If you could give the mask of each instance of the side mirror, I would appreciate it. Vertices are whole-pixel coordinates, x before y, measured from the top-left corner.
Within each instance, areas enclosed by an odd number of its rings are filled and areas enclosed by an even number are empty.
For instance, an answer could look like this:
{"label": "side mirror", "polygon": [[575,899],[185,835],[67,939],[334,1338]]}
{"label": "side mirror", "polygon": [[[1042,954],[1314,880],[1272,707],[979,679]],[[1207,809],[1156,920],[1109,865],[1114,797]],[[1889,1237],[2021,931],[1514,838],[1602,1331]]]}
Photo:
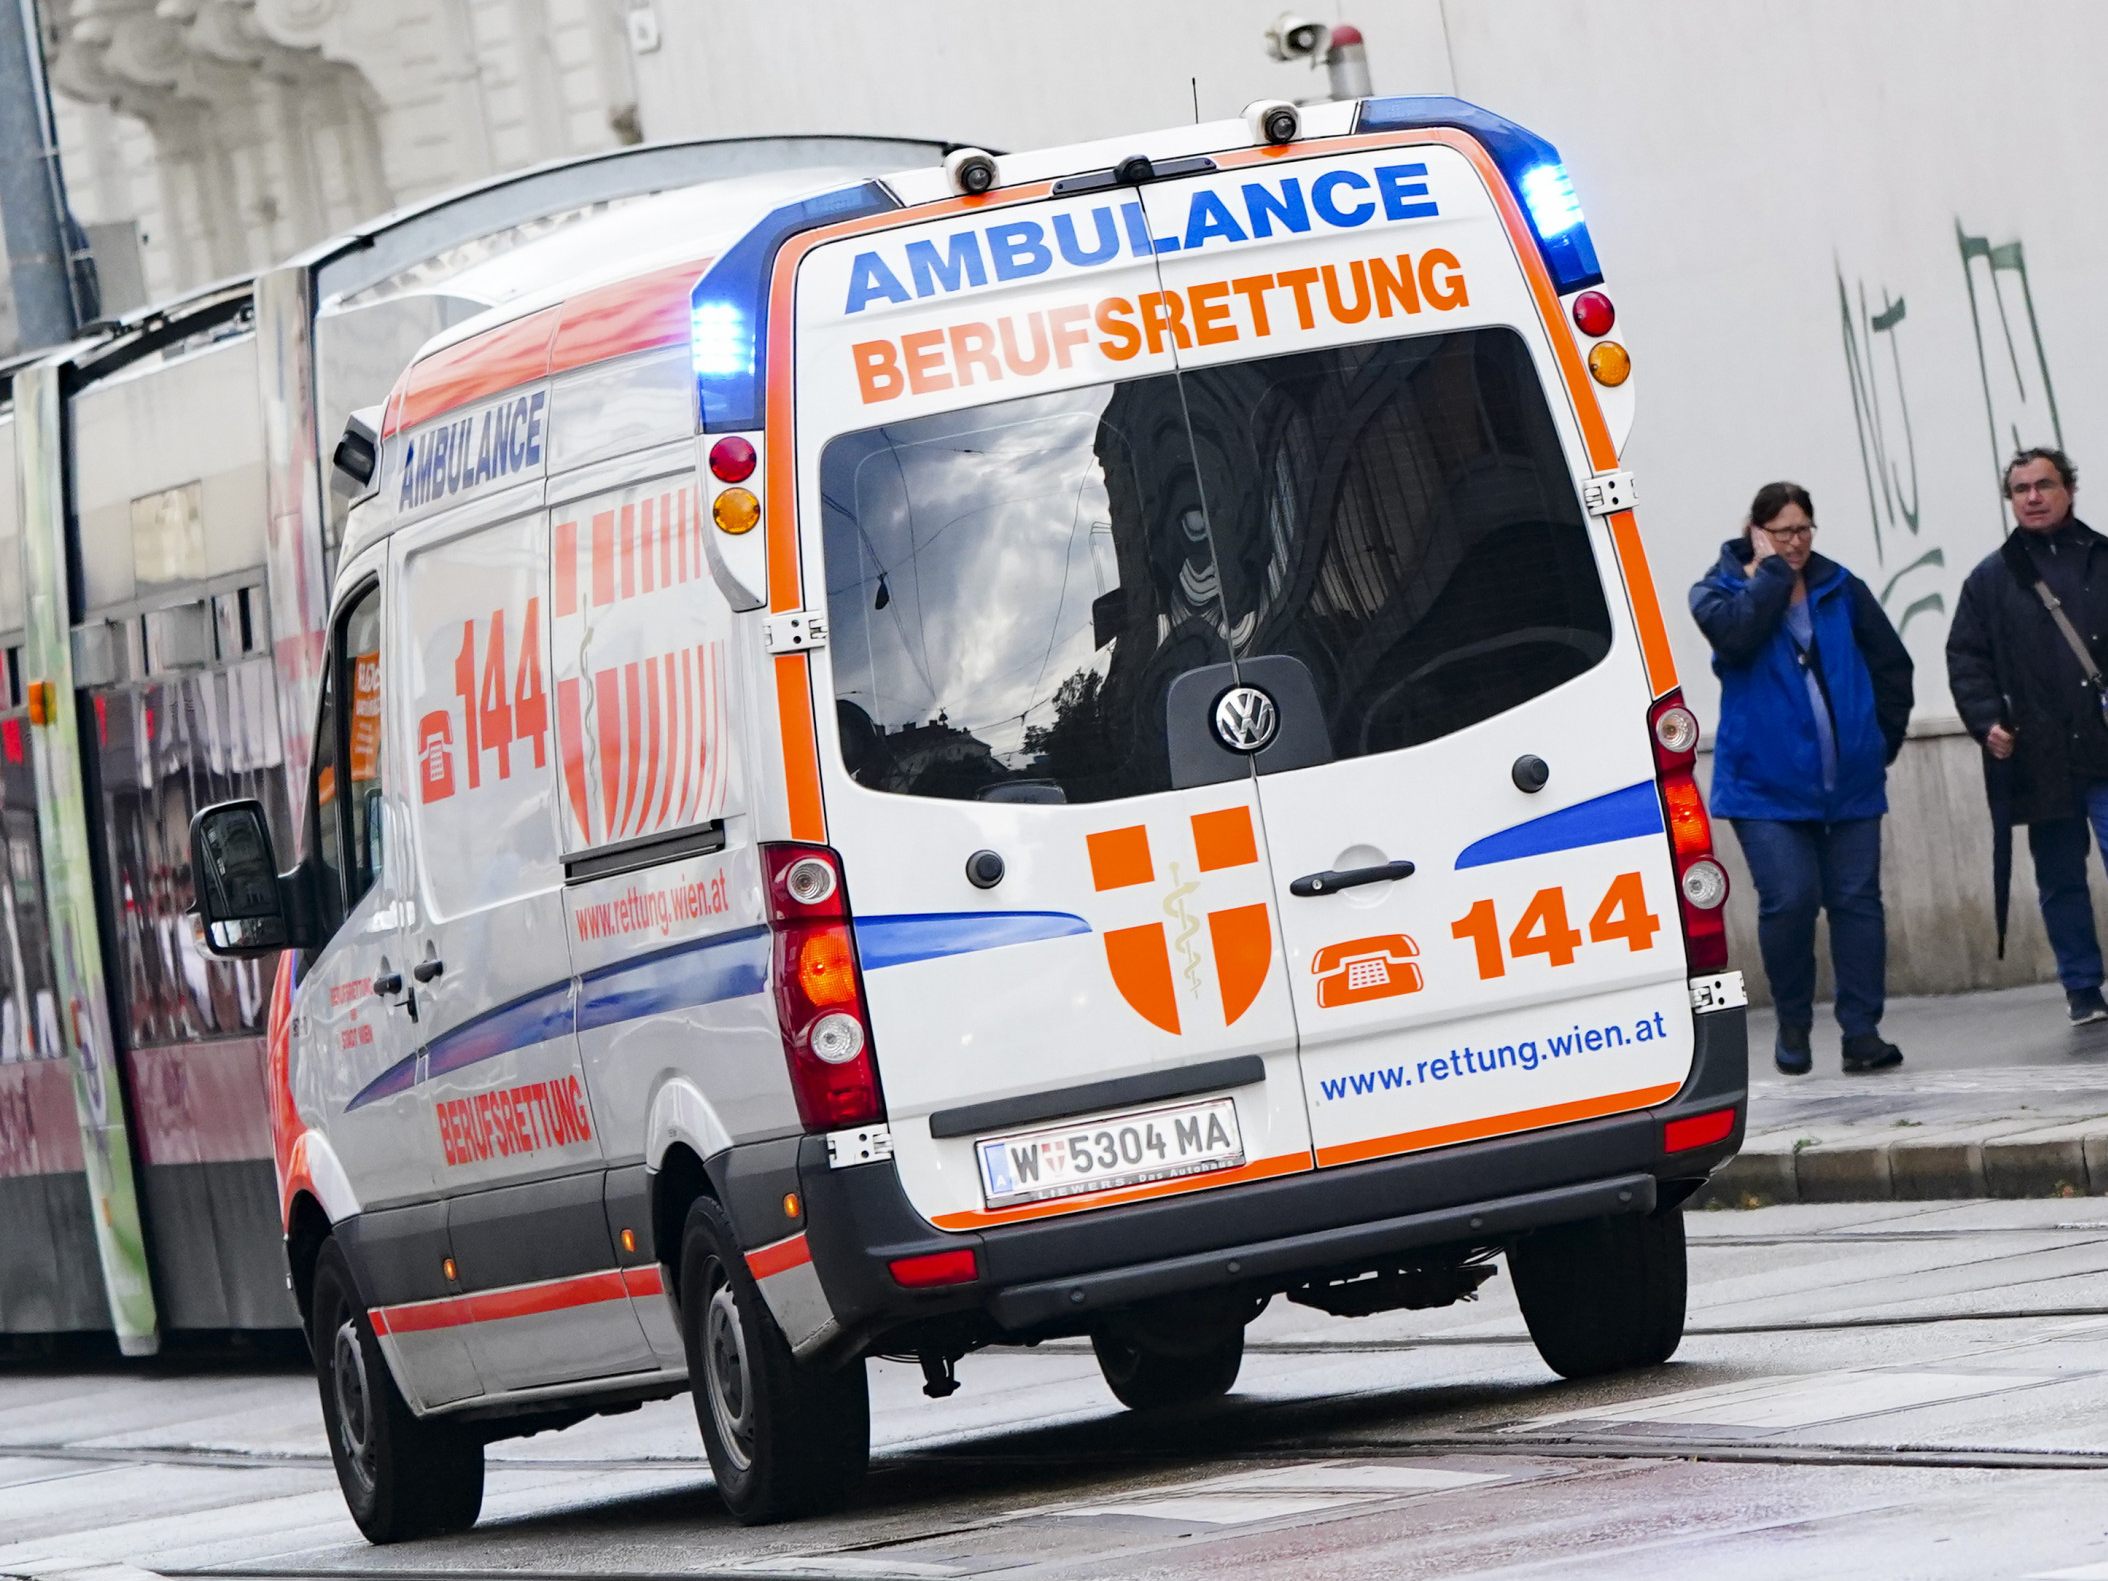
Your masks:
{"label": "side mirror", "polygon": [[196,814],[191,827],[192,865],[207,947],[216,955],[231,958],[253,957],[300,944],[288,905],[287,888],[278,873],[269,826],[261,802],[250,799],[214,805]]}

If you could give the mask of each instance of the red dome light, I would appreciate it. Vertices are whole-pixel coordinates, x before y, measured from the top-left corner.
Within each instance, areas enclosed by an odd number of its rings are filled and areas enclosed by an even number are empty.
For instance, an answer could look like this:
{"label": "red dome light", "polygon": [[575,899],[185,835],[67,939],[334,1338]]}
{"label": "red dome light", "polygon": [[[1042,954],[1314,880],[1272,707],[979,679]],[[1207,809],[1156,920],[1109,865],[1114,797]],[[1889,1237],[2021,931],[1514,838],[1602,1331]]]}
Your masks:
{"label": "red dome light", "polygon": [[755,470],[757,459],[754,447],[744,438],[733,435],[719,439],[711,448],[708,461],[711,472],[719,480],[726,483],[741,483],[748,479]]}
{"label": "red dome light", "polygon": [[1590,290],[1580,294],[1572,304],[1572,316],[1575,324],[1585,336],[1598,337],[1608,334],[1615,325],[1616,311],[1608,296],[1599,291]]}

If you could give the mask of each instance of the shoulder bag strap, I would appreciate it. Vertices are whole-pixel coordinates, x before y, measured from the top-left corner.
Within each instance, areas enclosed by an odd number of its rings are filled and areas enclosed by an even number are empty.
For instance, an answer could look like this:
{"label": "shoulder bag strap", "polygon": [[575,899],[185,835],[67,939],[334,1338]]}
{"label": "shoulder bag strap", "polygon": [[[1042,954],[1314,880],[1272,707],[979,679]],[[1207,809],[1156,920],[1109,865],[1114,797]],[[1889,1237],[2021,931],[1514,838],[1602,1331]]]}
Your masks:
{"label": "shoulder bag strap", "polygon": [[2065,613],[2060,602],[2044,581],[2038,579],[2032,585],[2063,639],[2078,660],[2088,682],[2104,698],[2104,710],[2108,710],[2108,679],[2104,679],[2090,650]]}

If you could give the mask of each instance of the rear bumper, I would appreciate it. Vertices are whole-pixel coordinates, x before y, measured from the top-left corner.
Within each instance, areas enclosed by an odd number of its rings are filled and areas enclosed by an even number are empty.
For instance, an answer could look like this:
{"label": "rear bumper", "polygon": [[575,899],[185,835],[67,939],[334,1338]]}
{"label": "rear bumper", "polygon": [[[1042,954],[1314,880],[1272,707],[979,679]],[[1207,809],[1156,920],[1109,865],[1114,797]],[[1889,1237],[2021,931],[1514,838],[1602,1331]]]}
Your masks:
{"label": "rear bumper", "polygon": [[[1675,1204],[1737,1151],[1746,1114],[1747,1050],[1745,1011],[1735,1008],[1695,1016],[1696,1050],[1690,1078],[1674,1101],[1638,1113],[968,1234],[937,1231],[911,1207],[890,1162],[830,1169],[823,1138],[805,1138],[794,1166],[804,1195],[807,1244],[835,1323],[820,1350],[840,1356],[872,1349],[889,1336],[910,1345],[914,1329],[1020,1340],[1088,1329],[1106,1311],[1189,1291],[1232,1288],[1259,1295],[1392,1262],[1426,1248],[1488,1246],[1545,1226]],[[967,1247],[977,1251],[979,1279],[930,1292],[902,1289],[888,1271],[891,1260]],[[1732,1131],[1710,1146],[1667,1154],[1662,1141],[1667,1121],[1734,1105]]]}

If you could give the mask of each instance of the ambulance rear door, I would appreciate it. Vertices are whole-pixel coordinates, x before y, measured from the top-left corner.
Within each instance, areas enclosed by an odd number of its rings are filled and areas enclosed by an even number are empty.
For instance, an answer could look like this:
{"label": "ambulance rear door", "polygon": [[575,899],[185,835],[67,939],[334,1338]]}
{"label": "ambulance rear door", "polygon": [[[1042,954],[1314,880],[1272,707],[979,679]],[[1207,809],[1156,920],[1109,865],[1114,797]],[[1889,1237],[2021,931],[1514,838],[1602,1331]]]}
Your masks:
{"label": "ambulance rear door", "polygon": [[1654,777],[1649,684],[1611,535],[1580,503],[1590,466],[1576,401],[1594,401],[1584,382],[1570,388],[1549,332],[1524,269],[1536,255],[1454,133],[1423,142],[1329,154],[1321,146],[1223,156],[1223,170],[1151,186],[1146,196],[1193,457],[1241,684],[1211,699],[1213,747],[1255,770],[1318,1166],[1331,1166],[1642,1108],[1671,1098],[1688,1075],[1693,1043],[1674,875]]}
{"label": "ambulance rear door", "polygon": [[805,605],[827,611],[827,645],[811,654],[826,838],[842,855],[896,1166],[912,1203],[940,1228],[981,1228],[1291,1173],[1311,1166],[1292,1015],[1251,773],[1191,772],[1205,752],[1208,711],[1235,673],[1217,566],[1167,350],[1103,344],[1093,300],[1154,290],[1154,263],[1133,249],[1129,194],[1106,191],[1022,207],[966,213],[819,246],[802,265],[797,295],[797,466]]}

